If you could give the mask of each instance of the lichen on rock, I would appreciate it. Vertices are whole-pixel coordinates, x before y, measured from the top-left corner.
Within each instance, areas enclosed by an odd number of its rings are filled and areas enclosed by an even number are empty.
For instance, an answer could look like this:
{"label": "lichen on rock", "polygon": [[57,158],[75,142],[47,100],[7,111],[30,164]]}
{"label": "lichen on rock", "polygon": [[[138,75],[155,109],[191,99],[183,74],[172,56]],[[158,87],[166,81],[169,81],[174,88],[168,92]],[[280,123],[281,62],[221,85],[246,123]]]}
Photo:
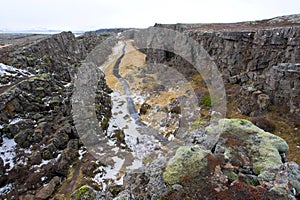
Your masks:
{"label": "lichen on rock", "polygon": [[[249,121],[241,119],[222,119],[217,123],[206,128],[206,134],[219,135],[216,143],[211,151],[203,149],[206,145],[200,146],[184,146],[178,148],[175,155],[167,162],[163,175],[164,181],[171,186],[175,184],[179,184],[183,187],[177,190],[171,189],[164,194],[169,198],[189,198],[193,199],[201,197],[222,199],[241,198],[245,191],[251,198],[282,199],[291,198],[295,195],[299,195],[299,181],[296,180],[299,175],[298,166],[290,163],[285,163],[281,156],[288,150],[288,145],[284,140],[255,126]],[[294,191],[293,195],[290,191]]]}
{"label": "lichen on rock", "polygon": [[198,146],[184,146],[179,148],[176,152],[175,156],[170,159],[168,163],[165,171],[163,175],[164,180],[169,184],[172,185],[176,183],[179,183],[181,178],[186,174],[190,174],[197,173],[207,166],[207,160],[205,157],[209,152],[202,149]]}
{"label": "lichen on rock", "polygon": [[89,186],[87,185],[85,185],[81,187],[72,194],[71,199],[74,200],[89,199],[87,200],[91,199],[95,199],[99,198],[99,196],[98,192]]}
{"label": "lichen on rock", "polygon": [[[282,163],[282,159],[281,154],[288,152],[288,146],[286,142],[281,138],[270,133],[266,132],[259,128],[254,125],[249,121],[241,119],[221,119],[217,125],[221,131],[220,139],[216,145],[219,149],[223,149],[225,156],[232,162],[236,163],[236,159],[240,160],[243,165],[247,164],[246,158],[248,158],[248,161],[252,166],[255,173],[258,174],[265,168],[273,166],[280,166]],[[207,134],[211,134],[211,131],[215,130],[215,127],[207,127]],[[238,153],[240,158],[238,158],[237,158],[236,153]]]}

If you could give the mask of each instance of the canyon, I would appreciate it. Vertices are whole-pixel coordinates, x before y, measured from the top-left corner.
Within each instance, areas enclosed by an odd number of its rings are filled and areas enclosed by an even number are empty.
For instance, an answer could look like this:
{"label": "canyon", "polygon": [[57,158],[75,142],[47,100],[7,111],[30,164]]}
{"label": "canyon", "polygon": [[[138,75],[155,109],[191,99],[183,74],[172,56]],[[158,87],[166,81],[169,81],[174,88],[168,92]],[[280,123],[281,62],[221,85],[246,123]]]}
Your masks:
{"label": "canyon", "polygon": [[300,131],[300,14],[259,21],[224,24],[157,24],[147,29],[126,29],[118,33],[114,30],[107,34],[90,32],[77,36],[68,31],[53,35],[27,35],[11,39],[6,34],[1,41],[0,61],[0,199],[200,199],[300,199]]}

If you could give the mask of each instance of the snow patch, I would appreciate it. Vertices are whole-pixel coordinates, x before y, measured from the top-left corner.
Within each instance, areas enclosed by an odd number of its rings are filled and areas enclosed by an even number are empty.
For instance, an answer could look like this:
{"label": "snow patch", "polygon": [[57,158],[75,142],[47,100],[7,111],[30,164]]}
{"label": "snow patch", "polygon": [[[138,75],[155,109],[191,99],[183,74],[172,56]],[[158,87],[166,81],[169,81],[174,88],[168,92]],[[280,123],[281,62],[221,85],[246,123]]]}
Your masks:
{"label": "snow patch", "polygon": [[87,151],[83,149],[81,149],[78,151],[79,155],[79,160],[82,160],[83,156],[87,153]]}
{"label": "snow patch", "polygon": [[0,147],[0,156],[2,159],[4,163],[4,166],[8,164],[9,164],[9,169],[6,170],[9,171],[13,169],[14,165],[14,159],[16,156],[16,154],[15,149],[17,144],[16,143],[14,140],[15,139],[9,139],[5,136],[2,137],[3,140],[2,145]]}
{"label": "snow patch", "polygon": [[2,63],[0,63],[0,76],[11,76],[28,77],[33,76],[33,74],[32,74],[26,70],[22,69],[19,69],[12,66],[6,65]]}
{"label": "snow patch", "polygon": [[106,189],[106,182],[110,182],[109,181],[114,183],[117,185],[123,185],[123,176],[125,175],[120,175],[120,171],[125,161],[125,159],[122,159],[118,157],[112,157],[113,161],[115,162],[114,166],[109,166],[105,167],[101,166],[97,171],[101,171],[101,173],[96,174],[96,175],[92,180],[96,182],[97,184],[102,185],[103,188],[102,189],[104,192]]}
{"label": "snow patch", "polygon": [[12,184],[8,184],[4,186],[5,187],[0,188],[0,194],[8,194],[12,189]]}
{"label": "snow patch", "polygon": [[18,122],[24,120],[20,118],[16,118],[14,119],[9,121],[9,124],[12,125],[18,123]]}
{"label": "snow patch", "polygon": [[124,46],[124,42],[120,41],[113,47],[113,49],[112,54],[108,57],[107,61],[101,66],[100,67],[100,68],[103,72],[111,63],[118,54],[121,54],[122,50]]}
{"label": "snow patch", "polygon": [[65,83],[64,87],[67,88],[71,86],[73,84],[71,82],[66,84]]}

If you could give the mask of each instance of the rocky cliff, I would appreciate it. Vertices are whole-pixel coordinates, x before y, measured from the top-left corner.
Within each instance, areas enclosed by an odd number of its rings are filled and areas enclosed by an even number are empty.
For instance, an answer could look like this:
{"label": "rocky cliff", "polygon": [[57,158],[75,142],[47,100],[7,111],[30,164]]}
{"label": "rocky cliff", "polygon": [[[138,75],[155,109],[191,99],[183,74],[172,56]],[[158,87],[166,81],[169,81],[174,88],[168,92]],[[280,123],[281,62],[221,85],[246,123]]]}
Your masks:
{"label": "rocky cliff", "polygon": [[[118,124],[109,124],[112,108],[111,90],[106,84],[103,72],[96,75],[85,73],[84,61],[100,66],[111,53],[118,55],[112,49],[116,42],[107,43],[105,50],[97,45],[104,43],[104,37],[91,33],[76,37],[70,32],[40,38],[36,41],[0,48],[0,199],[170,199],[295,199],[300,197],[300,170],[297,163],[288,161],[286,156],[289,152],[289,144],[293,145],[291,149],[298,149],[297,135],[299,130],[296,124],[288,123],[290,134],[293,141],[287,141],[266,131],[277,130],[278,126],[285,128],[281,118],[272,112],[273,106],[284,105],[294,116],[299,117],[299,63],[300,31],[299,15],[255,22],[229,24],[163,25],[157,24],[156,27],[167,28],[182,32],[202,45],[217,65],[225,81],[230,103],[236,103],[240,110],[239,114],[243,119],[249,116],[261,116],[250,121],[241,119],[222,119],[216,124],[204,127],[212,112],[210,108],[213,100],[199,95],[204,100],[200,102],[201,111],[199,121],[194,122],[191,130],[183,133],[185,137],[177,137],[173,142],[162,137],[167,146],[156,146],[141,137],[132,142],[139,152],[146,154],[151,150],[165,153],[155,157],[155,152],[142,160],[142,167],[124,172],[121,162],[131,162],[132,166],[136,160],[127,160],[126,156],[120,158],[113,156],[118,148],[123,153],[132,151],[124,142],[128,139],[123,129],[118,129]],[[95,92],[93,108],[98,119],[96,123],[104,130],[110,126],[116,130],[113,135],[92,132],[103,136],[103,146],[98,147],[102,150],[97,159],[93,156],[95,152],[89,152],[82,140],[87,138],[79,137],[79,131],[90,137],[85,122],[90,122],[92,113],[86,112],[81,119],[82,127],[75,126],[76,115],[81,113],[80,108],[73,113],[74,106],[84,104],[84,99],[89,99],[90,91],[81,91],[84,98],[73,99],[72,95],[77,92],[76,84],[80,73],[84,74],[83,79],[77,82],[80,86],[89,86],[86,79],[97,77],[92,82],[97,84],[95,88],[81,87]],[[194,76],[197,72],[189,62],[171,52],[149,49],[142,49],[147,55],[147,62],[157,62],[170,65],[178,71],[199,90],[196,94],[201,94],[204,87],[197,85],[201,80]],[[139,72],[130,74],[133,81],[138,75],[139,81],[144,81],[148,74],[153,74],[153,69],[146,70],[139,66],[127,65],[127,69],[133,69]],[[160,108],[168,113],[182,114],[177,104],[172,107]],[[207,147],[207,135],[220,134],[211,148]],[[112,115],[123,114],[122,107],[126,101],[117,101],[118,112]],[[155,96],[159,98],[164,88],[159,87]],[[148,144],[145,149],[138,149],[143,143]],[[268,113],[275,119],[271,121],[266,117]],[[150,109],[145,103],[144,114]],[[125,115],[124,119],[131,121],[130,115]],[[158,140],[147,132],[152,141]],[[88,138],[90,143],[95,143],[94,138]],[[280,136],[284,137],[287,132],[283,132]],[[160,73],[161,78],[165,78],[164,74]],[[282,124],[271,124],[278,121]],[[112,142],[115,136],[117,143]],[[129,128],[125,122],[125,129]],[[299,154],[295,153],[297,159]]]}
{"label": "rocky cliff", "polygon": [[[265,94],[270,102],[275,105],[284,105],[293,113],[300,117],[299,99],[300,93],[299,85],[300,42],[300,15],[291,15],[293,16],[280,17],[268,20],[231,24],[182,24],[170,25],[156,24],[155,26],[161,28],[167,28],[179,31],[197,41],[208,53],[217,65],[222,74],[225,81],[231,84],[238,84],[244,87],[241,91],[251,88],[251,91],[242,92],[242,96],[239,107],[242,113],[249,115],[258,115],[264,112],[264,108],[260,108],[255,101],[259,101],[257,93]],[[148,50],[148,60],[152,62],[159,61],[165,61],[175,63],[174,65],[190,67],[188,63],[178,56],[168,52],[154,53]]]}
{"label": "rocky cliff", "polygon": [[[47,37],[21,47],[14,46],[2,51],[0,70],[0,134],[1,138],[0,179],[0,199],[47,199],[64,181],[68,176],[70,167],[78,161],[80,149],[83,145],[80,140],[74,125],[71,109],[71,96],[73,92],[73,85],[71,81],[71,77],[91,50],[103,41],[103,37],[90,33],[77,37],[70,32],[63,33]],[[99,105],[97,110],[99,119],[110,118],[110,103],[109,90],[105,83],[103,74],[99,79],[97,90],[100,97],[95,100],[95,104]],[[92,158],[84,165],[90,166]],[[72,184],[68,186],[72,189]],[[104,107],[109,109],[100,109]]]}

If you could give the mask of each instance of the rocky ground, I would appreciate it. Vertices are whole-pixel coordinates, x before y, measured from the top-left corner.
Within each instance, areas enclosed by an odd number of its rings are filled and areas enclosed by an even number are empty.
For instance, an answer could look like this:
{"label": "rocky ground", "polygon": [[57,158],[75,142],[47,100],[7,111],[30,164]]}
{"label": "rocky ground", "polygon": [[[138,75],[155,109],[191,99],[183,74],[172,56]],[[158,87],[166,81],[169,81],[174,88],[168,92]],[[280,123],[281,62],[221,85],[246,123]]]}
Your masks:
{"label": "rocky ground", "polygon": [[[181,58],[169,52],[142,49],[137,51],[136,41],[120,39],[118,44],[115,38],[106,43],[106,36],[89,33],[76,37],[70,32],[19,42],[0,49],[0,199],[296,199],[300,197],[299,140],[299,57],[299,15],[256,22],[239,24],[215,25],[155,25],[181,31],[190,36],[203,46],[215,62],[224,77],[227,95],[228,118],[245,118],[243,119],[222,119],[216,124],[209,125],[214,98],[209,96],[208,90],[200,74]],[[82,119],[77,116],[82,114],[79,105],[90,97],[88,91],[82,91],[82,97],[74,96],[79,90],[78,83],[83,87],[90,83],[78,81],[90,61],[104,71],[97,74],[87,74],[88,78],[96,77],[95,94],[92,104],[95,114],[86,112]],[[129,83],[131,94],[143,125],[136,124],[126,109],[127,99],[120,81],[113,74],[113,68],[121,54],[121,43],[125,48],[125,54],[120,61],[119,74]],[[95,137],[85,138],[91,130],[84,125],[91,122],[94,114],[97,118],[97,124],[101,131],[94,133]],[[186,106],[181,102],[198,105],[192,110],[185,110]],[[99,54],[106,58],[106,62],[103,66],[104,60],[93,59]],[[107,49],[100,52],[96,50],[103,43]],[[216,139],[211,147],[210,141],[214,135]],[[196,102],[191,101],[192,97],[196,97]],[[150,65],[156,61],[161,64]]]}

